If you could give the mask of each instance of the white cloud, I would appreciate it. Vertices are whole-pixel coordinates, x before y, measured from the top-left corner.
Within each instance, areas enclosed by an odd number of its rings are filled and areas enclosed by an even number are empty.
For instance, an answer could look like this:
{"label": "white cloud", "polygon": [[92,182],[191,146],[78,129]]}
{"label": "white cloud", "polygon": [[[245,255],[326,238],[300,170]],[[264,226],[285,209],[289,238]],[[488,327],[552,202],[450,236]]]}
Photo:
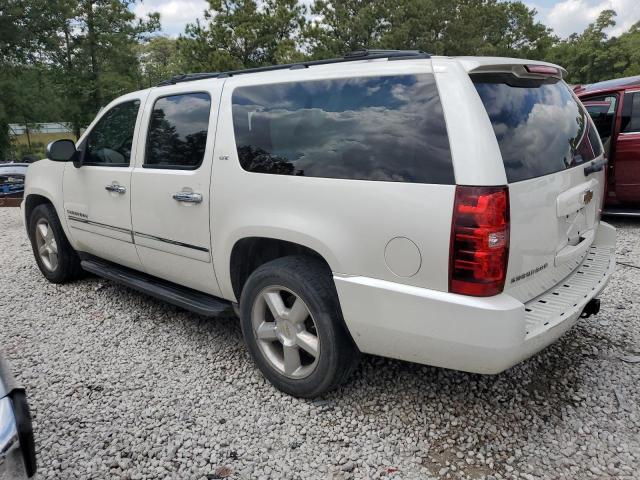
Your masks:
{"label": "white cloud", "polygon": [[562,0],[550,7],[541,6],[534,1],[527,3],[538,10],[538,17],[543,23],[554,29],[555,33],[562,37],[567,37],[573,33],[580,33],[591,23],[595,21],[602,10],[611,9],[617,13],[615,26],[606,32],[610,35],[616,36],[626,31],[635,23],[640,21],[640,0]]}
{"label": "white cloud", "polygon": [[208,2],[204,0],[145,0],[139,3],[136,3],[133,10],[136,15],[141,18],[146,17],[149,13],[156,12],[160,12],[160,18],[162,33],[175,37],[183,33],[187,23],[194,23],[198,18],[202,20],[204,15],[204,11],[208,8]]}

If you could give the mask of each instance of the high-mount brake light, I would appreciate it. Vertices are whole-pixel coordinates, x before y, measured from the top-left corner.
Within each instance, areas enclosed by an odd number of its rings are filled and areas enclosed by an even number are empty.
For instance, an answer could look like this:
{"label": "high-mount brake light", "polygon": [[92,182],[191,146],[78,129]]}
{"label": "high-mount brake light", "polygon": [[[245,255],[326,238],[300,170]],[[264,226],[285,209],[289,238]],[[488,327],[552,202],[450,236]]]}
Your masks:
{"label": "high-mount brake light", "polygon": [[533,64],[531,65],[524,65],[525,69],[530,73],[549,75],[557,76],[561,75],[559,69],[551,66],[543,65],[539,65]]}
{"label": "high-mount brake light", "polygon": [[451,233],[449,279],[449,292],[474,296],[493,296],[503,291],[505,281],[508,259],[509,239],[510,229],[508,188],[504,186],[491,187],[465,186],[458,185],[456,189]]}

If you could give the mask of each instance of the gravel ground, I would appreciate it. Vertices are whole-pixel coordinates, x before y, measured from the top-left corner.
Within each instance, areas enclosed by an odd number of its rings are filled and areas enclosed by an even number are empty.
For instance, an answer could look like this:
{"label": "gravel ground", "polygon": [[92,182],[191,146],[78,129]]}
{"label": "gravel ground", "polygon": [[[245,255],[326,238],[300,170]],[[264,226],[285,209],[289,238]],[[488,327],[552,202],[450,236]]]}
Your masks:
{"label": "gravel ground", "polygon": [[[583,479],[596,478],[640,478],[640,363],[631,363],[640,352],[640,269],[620,264],[602,299],[602,313],[583,321],[564,338],[534,358],[498,376],[481,376],[366,356],[348,385],[324,398],[309,402],[285,396],[266,383],[252,364],[242,344],[240,328],[234,319],[207,320],[95,277],[64,286],[48,284],[37,269],[17,209],[0,209],[0,346],[29,395],[34,420],[40,478],[192,479],[237,478],[525,478]],[[640,267],[640,222],[619,222],[618,261]]]}

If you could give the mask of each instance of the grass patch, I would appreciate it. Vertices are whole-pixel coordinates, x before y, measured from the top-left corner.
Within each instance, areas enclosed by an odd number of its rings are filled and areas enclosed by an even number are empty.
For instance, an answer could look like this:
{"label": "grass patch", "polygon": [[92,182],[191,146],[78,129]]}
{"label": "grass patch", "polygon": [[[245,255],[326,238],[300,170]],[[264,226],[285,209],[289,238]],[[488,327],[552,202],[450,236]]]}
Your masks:
{"label": "grass patch", "polygon": [[[19,161],[26,155],[34,155],[40,158],[44,158],[46,146],[50,142],[61,139],[69,139],[76,141],[76,137],[71,133],[48,133],[30,132],[28,139],[26,134],[17,135],[13,137],[13,142],[17,160]],[[29,138],[30,140],[30,147],[29,144]]]}

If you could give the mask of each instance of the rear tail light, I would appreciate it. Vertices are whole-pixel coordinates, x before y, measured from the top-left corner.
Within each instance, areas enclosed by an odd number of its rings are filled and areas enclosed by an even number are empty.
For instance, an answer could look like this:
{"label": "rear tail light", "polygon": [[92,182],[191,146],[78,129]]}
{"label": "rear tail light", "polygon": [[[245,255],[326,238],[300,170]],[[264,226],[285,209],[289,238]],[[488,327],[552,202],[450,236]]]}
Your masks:
{"label": "rear tail light", "polygon": [[476,296],[493,296],[503,291],[505,281],[508,258],[509,236],[509,199],[507,186],[491,187],[457,186],[455,197],[451,236],[449,278],[449,291],[453,293]]}

